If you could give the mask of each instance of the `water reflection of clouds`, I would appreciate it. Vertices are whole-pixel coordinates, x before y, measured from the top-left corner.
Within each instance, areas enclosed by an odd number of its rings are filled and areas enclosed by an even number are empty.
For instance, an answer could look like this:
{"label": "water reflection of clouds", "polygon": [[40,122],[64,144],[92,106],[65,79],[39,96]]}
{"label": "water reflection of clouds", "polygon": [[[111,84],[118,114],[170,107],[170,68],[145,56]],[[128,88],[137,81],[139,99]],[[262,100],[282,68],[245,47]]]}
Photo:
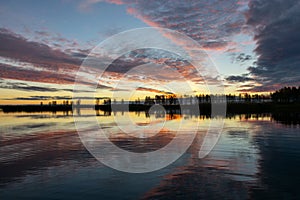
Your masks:
{"label": "water reflection of clouds", "polygon": [[[235,191],[237,196],[246,198],[252,185],[270,184],[277,188],[281,186],[271,181],[272,177],[280,176],[284,181],[287,176],[284,172],[274,172],[269,169],[269,165],[275,165],[280,168],[289,168],[293,174],[299,174],[298,169],[297,156],[299,152],[299,132],[296,128],[276,123],[272,120],[271,115],[242,115],[226,118],[222,135],[218,143],[211,153],[205,159],[198,159],[197,154],[210,119],[204,116],[186,115],[175,117],[175,120],[167,120],[167,126],[173,126],[180,120],[184,120],[184,126],[187,130],[195,125],[200,120],[198,136],[191,147],[184,155],[184,160],[175,169],[167,167],[167,171],[145,195],[149,197],[158,197],[164,194],[172,196],[172,192],[177,191],[206,196],[205,191],[209,190],[221,195],[232,196],[224,191]],[[88,154],[81,143],[75,131],[72,116],[57,119],[53,113],[17,113],[5,114],[1,113],[0,129],[1,137],[0,151],[2,156],[0,163],[2,180],[0,184],[16,184],[15,180],[21,178],[28,182],[33,181],[40,181],[34,178],[32,173],[39,174],[44,170],[50,173],[50,168],[57,170],[63,169],[58,173],[62,173],[67,169],[73,169],[73,173],[68,170],[65,172],[71,174],[76,172],[73,166],[84,171],[86,166],[90,169],[96,167],[90,173],[103,170],[109,171]],[[128,150],[144,151],[144,147],[148,145],[150,151],[160,148],[173,138],[171,133],[166,131],[161,133],[155,138],[146,138],[142,140],[130,138],[125,134],[112,135],[111,140]],[[86,123],[86,130],[91,130],[91,116],[95,115],[95,110],[82,110],[81,115],[75,116]],[[113,116],[104,115],[97,117],[100,122],[104,124],[103,128],[111,128],[115,126]],[[143,112],[139,113],[129,113],[135,122],[145,122],[150,119]],[[49,176],[52,181],[56,180],[54,176]],[[145,181],[152,176],[146,175]],[[121,111],[115,114],[122,116]],[[106,173],[101,172],[101,177]],[[55,115],[63,115],[61,112]],[[289,163],[283,166],[282,163]],[[7,130],[9,126],[13,128]]]}
{"label": "water reflection of clouds", "polygon": [[204,161],[204,166],[206,165],[209,167],[211,167],[224,170],[224,173],[230,177],[235,180],[242,181],[255,181],[257,177],[256,176],[259,170],[258,168],[259,152],[257,145],[253,145],[253,133],[248,133],[252,131],[254,132],[253,127],[250,127],[245,130],[239,130],[235,128],[225,126],[222,135],[218,143],[213,150]]}

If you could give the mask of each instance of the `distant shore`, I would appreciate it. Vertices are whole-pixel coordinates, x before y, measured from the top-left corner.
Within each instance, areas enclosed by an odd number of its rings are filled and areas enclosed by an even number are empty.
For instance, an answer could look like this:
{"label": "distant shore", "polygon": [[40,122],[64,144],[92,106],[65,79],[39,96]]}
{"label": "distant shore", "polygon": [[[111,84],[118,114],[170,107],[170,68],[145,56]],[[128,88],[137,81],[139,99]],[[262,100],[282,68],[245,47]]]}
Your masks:
{"label": "distant shore", "polygon": [[[109,111],[147,111],[154,105],[136,104],[115,104],[111,105],[106,105],[46,105],[0,105],[0,109],[5,113],[14,112],[45,112],[68,111],[72,111],[75,109],[86,109],[86,108],[98,110]],[[300,103],[280,103],[266,102],[264,103],[227,103],[226,109],[227,113],[237,114],[248,113],[255,113],[278,112],[300,112]],[[161,105],[167,110],[182,110],[195,109],[194,105],[177,105]],[[199,106],[200,113],[206,114],[210,114],[211,110],[211,103],[200,103]]]}
{"label": "distant shore", "polygon": [[[266,103],[227,103],[226,108],[226,113],[239,114],[248,113],[252,113],[283,112],[300,112],[300,103],[295,103],[285,104],[268,102]],[[163,107],[167,110],[193,110],[195,107],[195,105],[163,105]],[[148,111],[152,105],[134,104],[130,104],[126,109],[130,111]],[[211,112],[211,104],[209,103],[200,103],[199,106],[200,113],[206,114],[210,114]],[[111,105],[99,105],[94,107],[97,110],[111,111],[112,110]],[[122,111],[123,107],[125,106],[118,105],[114,105],[113,110],[116,111]],[[213,104],[216,106],[223,106],[220,104]]]}

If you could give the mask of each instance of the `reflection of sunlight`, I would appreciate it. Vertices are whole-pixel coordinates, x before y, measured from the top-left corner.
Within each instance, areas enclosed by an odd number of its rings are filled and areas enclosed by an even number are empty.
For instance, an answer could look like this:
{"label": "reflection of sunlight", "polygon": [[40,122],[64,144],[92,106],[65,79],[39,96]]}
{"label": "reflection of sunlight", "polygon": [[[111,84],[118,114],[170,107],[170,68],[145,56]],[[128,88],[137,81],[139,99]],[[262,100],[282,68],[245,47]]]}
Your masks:
{"label": "reflection of sunlight", "polygon": [[65,117],[62,112],[56,114],[50,113],[13,113],[5,114],[0,112],[0,131],[1,137],[7,136],[8,138],[11,134],[12,137],[21,136],[25,134],[31,134],[41,132],[41,133],[50,131],[71,130],[75,131],[74,122],[71,114],[69,114],[69,117]]}

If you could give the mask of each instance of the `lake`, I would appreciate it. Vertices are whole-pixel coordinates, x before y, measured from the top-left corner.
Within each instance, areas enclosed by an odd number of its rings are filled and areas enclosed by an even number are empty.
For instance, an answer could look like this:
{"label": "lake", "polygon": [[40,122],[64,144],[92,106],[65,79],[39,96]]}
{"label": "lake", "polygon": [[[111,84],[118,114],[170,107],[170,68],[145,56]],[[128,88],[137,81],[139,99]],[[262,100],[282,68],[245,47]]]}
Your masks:
{"label": "lake", "polygon": [[[170,114],[160,113],[152,114],[141,112],[121,112],[111,113],[85,109],[74,111],[74,115],[70,112],[0,113],[0,193],[1,199],[150,199],[264,199],[268,198],[277,199],[300,199],[300,138],[299,115],[291,115],[287,113],[230,115],[223,119],[211,119],[207,116],[199,116],[187,113],[183,114],[174,113]],[[176,161],[161,169],[146,173],[130,173],[118,171],[103,164],[90,154],[83,144],[76,130],[74,120],[83,124],[86,131],[95,126],[93,119],[96,118],[103,129],[110,130],[109,140],[115,145],[124,150],[138,153],[155,151],[169,144],[175,136],[178,122],[183,119],[182,131],[185,135],[189,135],[192,128],[199,126],[192,144]],[[211,152],[204,158],[200,159],[198,155],[211,120],[224,120],[224,126],[220,137]],[[126,125],[128,119],[139,127],[148,127],[157,124],[156,128],[164,128],[156,135],[148,136],[146,131],[142,135],[137,131],[132,135],[122,133],[115,122],[116,117],[120,124]],[[122,158],[115,155],[113,159],[117,160]]]}

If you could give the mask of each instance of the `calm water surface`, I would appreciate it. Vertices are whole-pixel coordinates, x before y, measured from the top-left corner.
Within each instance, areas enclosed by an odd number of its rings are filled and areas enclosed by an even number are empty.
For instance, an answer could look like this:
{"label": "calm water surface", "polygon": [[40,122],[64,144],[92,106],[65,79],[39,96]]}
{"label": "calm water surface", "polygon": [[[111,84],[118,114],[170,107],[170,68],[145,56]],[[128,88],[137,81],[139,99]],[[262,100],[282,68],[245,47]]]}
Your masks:
{"label": "calm water surface", "polygon": [[[300,199],[300,138],[299,115],[294,116],[279,114],[275,115],[267,114],[238,115],[225,118],[225,125],[219,141],[211,153],[204,159],[198,159],[198,152],[210,120],[204,116],[182,115],[177,114],[148,116],[144,113],[109,113],[97,112],[97,118],[100,124],[112,129],[116,126],[113,122],[115,116],[127,116],[139,126],[143,126],[151,123],[151,119],[167,119],[166,128],[175,126],[178,119],[184,118],[186,127],[193,127],[196,123],[200,124],[199,131],[192,145],[183,156],[169,166],[154,172],[142,174],[133,174],[116,171],[100,163],[87,151],[81,142],[75,128],[74,119],[71,113],[56,112],[58,113],[0,113],[0,199],[264,199],[268,198],[277,199]],[[165,131],[150,139],[138,139],[120,134],[112,135],[110,139],[117,145],[124,149],[134,151],[152,151],[162,147],[172,140],[172,131]],[[91,110],[82,110],[76,113],[76,119],[85,123],[88,130],[95,112]]]}

